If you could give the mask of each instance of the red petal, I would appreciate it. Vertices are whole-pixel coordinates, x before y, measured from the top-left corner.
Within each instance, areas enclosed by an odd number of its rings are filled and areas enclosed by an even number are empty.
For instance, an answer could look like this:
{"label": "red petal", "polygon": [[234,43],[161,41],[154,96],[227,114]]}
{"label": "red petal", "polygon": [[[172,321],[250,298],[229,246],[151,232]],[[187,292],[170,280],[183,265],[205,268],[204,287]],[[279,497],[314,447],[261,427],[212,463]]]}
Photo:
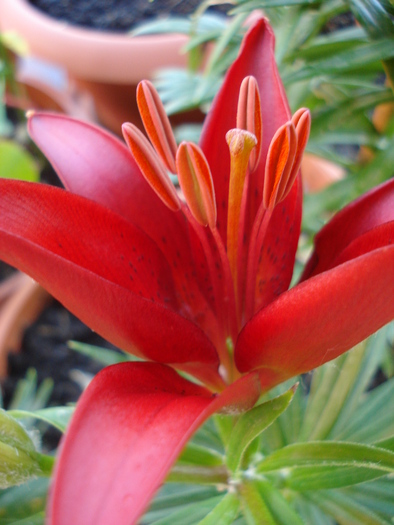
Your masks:
{"label": "red petal", "polygon": [[187,223],[181,213],[175,213],[168,209],[148,185],[125,145],[109,133],[95,126],[66,116],[41,113],[33,113],[29,120],[29,133],[33,139],[50,161],[67,189],[74,193],[87,197],[108,207],[140,228],[154,240],[164,254],[170,266],[182,302],[187,303],[189,308],[188,316],[193,319],[206,318],[201,324],[207,333],[212,333],[216,328],[213,320],[208,320],[209,292],[210,280],[204,281],[207,272],[197,281],[196,275],[201,277],[201,272],[197,272],[190,245],[197,242],[197,249],[201,249],[193,234],[189,231]]}
{"label": "red petal", "polygon": [[48,525],[132,525],[137,521],[189,438],[210,415],[221,408],[235,404],[243,403],[242,409],[252,408],[259,395],[257,374],[245,377],[230,387],[220,397],[213,397],[210,392],[182,378],[167,366],[145,363],[127,363],[109,367],[97,375],[81,398],[61,448],[51,492],[48,514]]}
{"label": "red petal", "polygon": [[93,329],[126,351],[161,362],[174,363],[206,363],[207,370],[201,369],[203,376],[218,365],[218,359],[212,344],[197,326],[174,312],[176,305],[169,268],[162,254],[148,237],[121,217],[94,202],[53,187],[0,179],[0,254],[3,259],[29,274]]}
{"label": "red petal", "polygon": [[[266,387],[272,386],[279,381],[310,370],[340,355],[393,319],[394,315],[394,246],[386,246],[349,261],[302,283],[283,294],[274,302],[257,314],[245,327],[239,336],[235,356],[238,367],[242,372],[261,367]],[[271,369],[275,375],[270,383],[266,376]]]}
{"label": "red petal", "polygon": [[[351,203],[338,213],[334,217],[315,237],[315,249],[301,279],[305,280],[311,276],[331,268],[341,253],[350,243],[370,230],[384,223],[394,220],[394,178],[375,188]],[[373,249],[373,243],[370,249],[365,245],[364,252]],[[374,235],[369,238],[373,241]]]}
{"label": "red petal", "polygon": [[[262,148],[259,167],[249,178],[249,191],[250,200],[246,205],[249,214],[246,218],[245,231],[245,247],[249,245],[249,238],[254,218],[262,199],[266,155],[272,138],[279,127],[289,120],[291,116],[283,86],[276,66],[274,52],[274,35],[267,19],[260,19],[246,35],[238,58],[231,67],[207,117],[203,130],[200,144],[208,160],[213,176],[218,212],[218,228],[225,243],[227,236],[226,230],[230,166],[230,159],[225,139],[228,130],[235,127],[239,92],[242,81],[247,75],[254,75],[259,85],[261,102],[263,135]],[[302,200],[300,194],[302,184],[296,183],[287,198],[277,206],[271,220],[262,256],[262,262],[259,272],[262,285],[257,301],[260,305],[267,304],[278,294],[287,289],[291,279],[300,229]]]}

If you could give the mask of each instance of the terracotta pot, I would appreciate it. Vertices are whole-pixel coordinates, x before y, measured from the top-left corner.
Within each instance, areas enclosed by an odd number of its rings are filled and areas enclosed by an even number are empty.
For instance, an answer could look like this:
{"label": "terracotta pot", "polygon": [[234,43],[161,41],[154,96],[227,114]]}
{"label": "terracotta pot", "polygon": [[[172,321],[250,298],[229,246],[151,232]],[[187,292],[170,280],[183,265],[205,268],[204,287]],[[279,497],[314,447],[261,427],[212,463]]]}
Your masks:
{"label": "terracotta pot", "polygon": [[15,272],[12,276],[0,283],[0,378],[4,377],[7,373],[7,357],[10,352],[17,352],[20,348],[23,335],[25,330],[40,314],[43,309],[50,301],[52,297],[41,286],[26,275],[20,272]]}
{"label": "terracotta pot", "polygon": [[302,162],[301,169],[303,180],[304,190],[309,193],[315,193],[320,191],[332,184],[344,178],[347,172],[340,166],[321,157],[309,153],[305,153]]}
{"label": "terracotta pot", "polygon": [[[130,35],[86,29],[66,24],[44,14],[33,6],[26,0],[0,0],[0,31],[14,31],[22,37],[28,46],[30,55],[62,68],[67,72],[68,76],[78,88],[92,95],[97,113],[101,123],[118,133],[120,126],[126,120],[134,122],[136,118],[135,95],[135,86],[142,78],[150,79],[156,69],[170,67],[186,67],[187,57],[180,51],[187,41],[187,35],[172,34],[131,37]],[[39,86],[34,86],[34,81],[27,82],[30,88],[43,90],[42,79],[37,79]],[[57,98],[52,86],[48,86],[48,96]],[[61,104],[63,99],[59,95]]]}

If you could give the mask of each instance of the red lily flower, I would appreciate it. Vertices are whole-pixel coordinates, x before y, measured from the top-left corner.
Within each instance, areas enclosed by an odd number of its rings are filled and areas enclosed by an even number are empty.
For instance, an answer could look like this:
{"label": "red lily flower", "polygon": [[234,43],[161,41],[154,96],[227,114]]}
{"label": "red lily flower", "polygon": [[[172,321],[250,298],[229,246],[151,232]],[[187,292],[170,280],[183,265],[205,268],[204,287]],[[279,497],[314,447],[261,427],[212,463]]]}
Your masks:
{"label": "red lily flower", "polygon": [[[205,124],[199,147],[185,142],[177,150],[157,96],[149,83],[141,83],[137,96],[144,123],[154,148],[132,125],[124,125],[124,135],[132,155],[122,142],[96,127],[61,116],[34,113],[29,120],[29,132],[56,169],[67,190],[7,180],[0,180],[0,256],[36,279],[88,325],[119,347],[149,361],[111,366],[97,375],[81,398],[61,448],[52,486],[47,521],[50,525],[135,524],[191,434],[212,414],[220,409],[234,412],[251,409],[261,393],[286,380],[335,358],[391,320],[394,315],[394,180],[387,182],[345,208],[316,237],[316,247],[299,284],[289,290],[300,229],[301,213],[300,161],[309,131],[309,112],[301,110],[291,117],[273,55],[274,36],[266,20],[260,20],[247,34],[238,58],[230,69]],[[177,171],[186,203],[175,191],[165,171]],[[202,387],[182,378],[174,369],[185,371],[200,380]]]}

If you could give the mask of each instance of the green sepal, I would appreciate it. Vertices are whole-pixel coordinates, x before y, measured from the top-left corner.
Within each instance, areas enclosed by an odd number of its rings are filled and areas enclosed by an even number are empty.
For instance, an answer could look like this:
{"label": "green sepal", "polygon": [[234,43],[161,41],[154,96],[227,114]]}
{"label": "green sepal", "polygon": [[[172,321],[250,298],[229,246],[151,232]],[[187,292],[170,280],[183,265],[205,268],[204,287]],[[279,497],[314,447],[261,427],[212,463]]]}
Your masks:
{"label": "green sepal", "polygon": [[230,470],[234,472],[239,468],[244,454],[248,447],[252,442],[258,436],[283,413],[290,403],[294,395],[295,390],[294,387],[285,393],[273,399],[259,405],[255,407],[241,416],[235,426],[230,436],[227,449],[227,464]]}

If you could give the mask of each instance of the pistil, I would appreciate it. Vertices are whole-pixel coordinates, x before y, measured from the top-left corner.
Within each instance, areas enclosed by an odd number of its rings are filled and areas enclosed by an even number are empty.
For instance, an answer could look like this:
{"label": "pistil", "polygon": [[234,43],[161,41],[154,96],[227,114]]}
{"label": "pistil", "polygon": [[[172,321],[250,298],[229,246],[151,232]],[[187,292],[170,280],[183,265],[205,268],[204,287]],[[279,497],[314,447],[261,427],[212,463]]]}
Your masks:
{"label": "pistil", "polygon": [[239,263],[238,258],[241,248],[242,237],[240,235],[240,223],[241,211],[245,182],[248,171],[248,167],[250,154],[257,143],[256,137],[250,132],[240,129],[232,129],[226,135],[226,139],[229,146],[231,162],[230,163],[230,173],[227,228],[227,253],[234,285],[235,295],[238,306],[238,325],[240,321],[240,312],[241,298],[238,297],[238,291]]}

